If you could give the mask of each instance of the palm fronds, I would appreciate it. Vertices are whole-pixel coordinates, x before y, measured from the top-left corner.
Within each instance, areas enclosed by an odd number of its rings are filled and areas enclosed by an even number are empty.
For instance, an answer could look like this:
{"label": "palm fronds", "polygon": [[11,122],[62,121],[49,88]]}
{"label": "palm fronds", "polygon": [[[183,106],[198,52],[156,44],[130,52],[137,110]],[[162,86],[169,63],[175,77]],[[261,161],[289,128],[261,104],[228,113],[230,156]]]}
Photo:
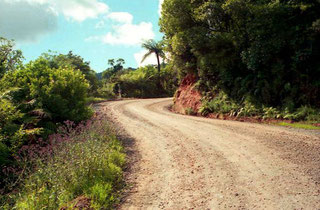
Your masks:
{"label": "palm fronds", "polygon": [[158,59],[159,57],[163,58],[165,57],[165,53],[164,53],[162,44],[161,42],[157,42],[154,40],[150,39],[143,42],[141,46],[145,49],[147,50],[147,52],[143,57],[141,63],[143,63],[147,57],[154,53],[157,57]]}

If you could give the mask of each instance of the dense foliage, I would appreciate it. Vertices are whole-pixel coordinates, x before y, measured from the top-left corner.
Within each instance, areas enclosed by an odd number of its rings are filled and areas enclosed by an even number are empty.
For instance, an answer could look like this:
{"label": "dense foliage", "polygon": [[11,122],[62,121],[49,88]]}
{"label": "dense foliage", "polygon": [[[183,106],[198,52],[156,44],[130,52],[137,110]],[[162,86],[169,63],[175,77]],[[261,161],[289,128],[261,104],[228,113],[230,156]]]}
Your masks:
{"label": "dense foliage", "polygon": [[56,69],[65,67],[66,68],[71,68],[75,70],[80,70],[82,74],[84,74],[87,81],[89,82],[90,86],[88,90],[89,90],[89,95],[95,95],[97,94],[98,84],[98,79],[95,72],[91,69],[90,64],[89,62],[85,61],[84,60],[81,56],[73,54],[74,53],[70,50],[68,54],[60,54],[48,53],[44,53],[43,56],[48,62],[50,67]]}
{"label": "dense foliage", "polygon": [[[141,67],[134,71],[131,71],[126,74],[121,75],[118,82],[120,86],[121,90],[123,96],[128,97],[146,98],[153,97],[157,97],[172,96],[176,88],[177,84],[177,80],[174,72],[170,68],[166,67],[162,68],[160,75],[157,68],[153,66],[144,66],[146,67]],[[160,85],[158,83],[160,80]]]}
{"label": "dense foliage", "polygon": [[306,106],[302,106],[298,108],[293,111],[288,108],[280,109],[273,107],[263,105],[260,107],[247,100],[245,100],[240,104],[231,99],[221,90],[215,97],[210,100],[203,99],[202,105],[199,110],[199,113],[204,116],[210,113],[213,113],[227,115],[230,117],[253,117],[256,119],[264,119],[262,120],[271,119],[280,119],[300,121],[307,121],[311,123],[319,122],[320,118],[320,110]]}
{"label": "dense foliage", "polygon": [[118,96],[119,96],[119,91],[120,91],[118,82],[120,76],[136,69],[130,68],[124,68],[125,60],[121,58],[117,59],[109,59],[108,62],[109,68],[99,74],[101,76],[100,81],[100,86],[98,90],[98,94],[100,97],[109,98],[114,98]]}
{"label": "dense foliage", "polygon": [[43,58],[40,58],[35,61],[31,62],[20,69],[6,74],[2,79],[0,85],[0,91],[5,93],[8,90],[15,90],[7,94],[10,100],[21,112],[26,114],[29,116],[36,116],[42,119],[29,123],[36,124],[45,124],[48,118],[50,122],[61,122],[65,120],[81,121],[90,117],[91,112],[86,105],[85,102],[89,85],[85,79],[84,75],[79,71],[66,67],[60,67],[57,69],[50,67],[47,60]]}
{"label": "dense foliage", "polygon": [[206,92],[211,92],[213,96],[218,94],[217,88],[224,91],[230,99],[238,103],[248,101],[258,107],[267,106],[282,109],[286,108],[292,111],[299,107],[304,106],[320,107],[320,62],[319,58],[320,52],[320,2],[316,0],[292,0],[288,1],[270,0],[251,1],[243,0],[164,0],[162,15],[160,22],[161,29],[165,34],[165,41],[173,64],[182,76],[190,72],[197,75],[200,80],[200,89]]}
{"label": "dense foliage", "polygon": [[[24,115],[8,100],[4,99],[0,99],[0,166],[9,165],[12,160],[12,154],[16,154],[19,149],[27,139],[28,136],[39,132],[39,130],[26,130],[23,125],[23,119]],[[2,174],[0,172],[0,177],[3,178]]]}
{"label": "dense foliage", "polygon": [[119,59],[115,62],[112,58],[108,63],[112,66],[102,73],[102,78],[104,78],[101,82],[101,86],[98,90],[99,95],[102,97],[111,98],[116,97],[120,95],[123,97],[129,97],[144,98],[157,97],[172,96],[177,86],[178,81],[177,80],[176,74],[171,67],[163,64],[160,73],[159,70],[156,66],[150,65],[136,69],[123,67],[124,61],[123,59]]}

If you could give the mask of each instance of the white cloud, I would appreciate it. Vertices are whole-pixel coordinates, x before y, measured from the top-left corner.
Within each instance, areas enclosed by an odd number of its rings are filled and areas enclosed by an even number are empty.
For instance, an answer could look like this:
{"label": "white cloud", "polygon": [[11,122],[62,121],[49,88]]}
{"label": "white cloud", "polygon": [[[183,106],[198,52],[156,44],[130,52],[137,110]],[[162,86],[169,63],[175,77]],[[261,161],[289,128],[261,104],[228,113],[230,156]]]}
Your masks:
{"label": "white cloud", "polygon": [[130,13],[120,12],[115,13],[110,13],[107,17],[115,22],[112,26],[112,30],[105,35],[88,37],[85,41],[90,41],[99,40],[106,44],[117,45],[140,45],[143,40],[154,39],[155,35],[153,31],[153,27],[152,23],[148,22],[142,22],[138,24],[133,24],[133,17]]}
{"label": "white cloud", "polygon": [[86,20],[84,19],[92,18],[96,18],[99,16],[97,15],[105,14],[109,11],[109,7],[105,3],[101,2],[98,0],[0,0],[0,1],[16,3],[17,7],[20,7],[20,4],[27,3],[35,5],[36,4],[40,4],[55,11],[56,14],[63,14],[66,18],[70,20],[74,20],[80,22]]}
{"label": "white cloud", "polygon": [[52,8],[45,4],[35,2],[27,1],[14,1],[0,0],[0,34],[5,37],[9,39],[14,39],[17,41],[23,41],[32,42],[37,40],[43,35],[47,34],[56,30],[57,28],[57,17]]}
{"label": "white cloud", "polygon": [[158,12],[161,17],[162,6],[162,2],[163,4],[164,0],[159,0]]}
{"label": "white cloud", "polygon": [[57,11],[62,13],[64,16],[73,20],[81,22],[88,18],[96,18],[101,14],[105,14],[108,12],[109,8],[105,3],[100,2],[96,0],[47,0],[54,8],[58,10]]}
{"label": "white cloud", "polygon": [[126,45],[139,45],[144,40],[152,39],[156,36],[155,35],[152,29],[152,23],[142,22],[140,24],[136,24],[128,23],[121,25],[117,25],[113,26],[113,32],[108,32],[102,39],[103,42],[107,44],[117,45],[121,44]]}
{"label": "white cloud", "polygon": [[63,15],[69,20],[81,22],[88,18],[96,18],[100,15],[104,15],[108,13],[109,8],[106,4],[101,2],[98,0],[0,0],[0,35],[10,39],[14,39],[18,41],[35,41],[44,34],[51,33],[57,29],[58,15]]}
{"label": "white cloud", "polygon": [[124,12],[113,12],[111,13],[106,17],[114,21],[122,23],[132,23],[133,19],[133,17],[130,13]]}
{"label": "white cloud", "polygon": [[[157,65],[157,59],[155,54],[151,54],[149,57],[148,56],[142,64],[141,61],[143,57],[148,51],[147,50],[143,50],[139,52],[134,54],[134,57],[139,67],[149,65]],[[160,58],[160,62],[162,63],[162,58]]]}

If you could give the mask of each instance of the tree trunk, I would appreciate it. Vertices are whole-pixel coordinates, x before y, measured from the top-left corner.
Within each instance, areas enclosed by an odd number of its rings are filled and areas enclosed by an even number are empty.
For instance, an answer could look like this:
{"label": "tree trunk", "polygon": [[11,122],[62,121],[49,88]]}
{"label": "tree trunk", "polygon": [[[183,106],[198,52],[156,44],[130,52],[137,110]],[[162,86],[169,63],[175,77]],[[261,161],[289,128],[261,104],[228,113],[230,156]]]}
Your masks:
{"label": "tree trunk", "polygon": [[161,88],[160,73],[160,69],[161,67],[159,54],[156,53],[157,60],[158,66],[158,88]]}
{"label": "tree trunk", "polygon": [[158,74],[160,77],[160,70],[161,66],[160,63],[160,59],[159,54],[156,54],[158,66]]}

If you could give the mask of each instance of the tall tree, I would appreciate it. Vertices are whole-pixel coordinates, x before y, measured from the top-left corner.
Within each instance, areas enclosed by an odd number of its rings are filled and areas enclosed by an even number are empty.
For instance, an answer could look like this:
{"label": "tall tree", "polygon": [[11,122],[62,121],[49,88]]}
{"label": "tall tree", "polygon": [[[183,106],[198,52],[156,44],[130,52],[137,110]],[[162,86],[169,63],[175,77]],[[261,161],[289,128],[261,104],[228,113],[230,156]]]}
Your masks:
{"label": "tall tree", "polygon": [[116,59],[118,60],[113,59],[109,59],[108,61],[108,65],[112,66],[111,67],[105,70],[102,74],[102,78],[107,79],[108,79],[113,76],[117,74],[117,73],[122,71],[123,69],[124,71],[124,67],[123,65],[125,64],[125,60],[121,58]]}
{"label": "tall tree", "polygon": [[142,47],[147,50],[147,52],[143,57],[141,62],[144,62],[146,58],[148,58],[150,55],[155,54],[157,59],[158,69],[158,73],[160,76],[160,70],[161,66],[160,62],[160,58],[164,58],[165,56],[163,49],[162,43],[161,42],[157,42],[154,40],[150,39],[142,43]]}
{"label": "tall tree", "polygon": [[0,79],[6,72],[14,70],[18,65],[22,64],[22,58],[23,60],[22,52],[19,50],[15,50],[14,47],[15,44],[14,43],[12,40],[8,40],[2,37],[0,37]]}

